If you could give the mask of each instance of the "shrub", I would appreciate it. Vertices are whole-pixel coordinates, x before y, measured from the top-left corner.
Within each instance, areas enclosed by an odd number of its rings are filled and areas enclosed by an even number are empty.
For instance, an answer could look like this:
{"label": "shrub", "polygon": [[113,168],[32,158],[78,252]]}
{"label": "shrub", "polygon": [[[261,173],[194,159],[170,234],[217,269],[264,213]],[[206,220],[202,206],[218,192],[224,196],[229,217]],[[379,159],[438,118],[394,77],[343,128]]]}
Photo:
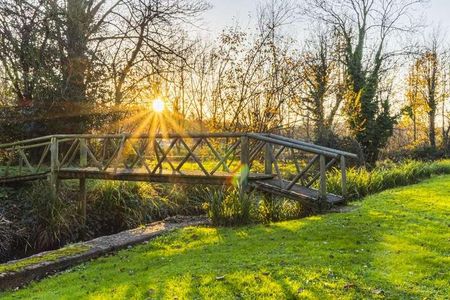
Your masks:
{"label": "shrub", "polygon": [[[135,227],[152,220],[155,215],[164,215],[163,209],[158,201],[154,201],[155,196],[153,195],[153,191],[149,185],[131,182],[98,181],[89,192],[88,211],[88,228],[99,233],[107,234],[130,228]],[[96,233],[91,232],[91,234],[96,235]]]}
{"label": "shrub", "polygon": [[[59,247],[67,243],[114,233],[177,214],[185,214],[190,215],[204,213],[200,203],[188,196],[193,189],[180,185],[175,186],[143,183],[104,181],[89,181],[88,190],[87,213],[87,221],[86,226],[82,226],[78,198],[78,185],[76,181],[67,181],[61,182],[60,193],[56,199],[52,196],[47,180],[23,185],[20,189],[6,188],[0,188],[0,215],[5,217],[1,219],[0,228],[0,260],[22,257],[36,252]],[[10,222],[2,221],[7,218]]]}
{"label": "shrub", "polygon": [[4,258],[8,257],[11,250],[11,246],[14,236],[13,230],[12,230],[11,226],[11,222],[7,220],[1,215],[0,216],[0,260],[1,262]]}
{"label": "shrub", "polygon": [[445,158],[446,154],[445,150],[432,147],[428,145],[421,145],[411,149],[401,149],[394,151],[388,152],[382,155],[398,162],[407,159],[414,160],[418,160],[433,161]]}
{"label": "shrub", "polygon": [[78,238],[80,226],[76,200],[69,192],[66,188],[60,188],[60,194],[56,197],[52,194],[48,181],[37,181],[32,184],[31,188],[25,190],[19,197],[23,199],[28,206],[23,217],[23,221],[29,230],[29,235],[26,242],[38,251],[59,247]]}
{"label": "shrub", "polygon": [[197,214],[202,212],[201,208],[201,204],[189,197],[190,191],[188,187],[179,185],[172,186],[145,183],[110,181],[96,181],[89,191],[87,219],[90,235],[106,234],[113,233],[165,218],[177,214]]}
{"label": "shrub", "polygon": [[[347,183],[348,199],[356,199],[361,198],[367,195],[376,193],[387,189],[416,183],[423,179],[428,178],[433,175],[446,174],[450,174],[450,161],[425,162],[417,161],[408,161],[398,164],[393,163],[389,161],[385,161],[370,171],[364,168],[352,168],[347,171]],[[335,169],[334,172],[328,177],[327,186],[329,192],[337,194],[342,194],[340,171]]]}
{"label": "shrub", "polygon": [[349,164],[353,164],[357,166],[361,166],[364,165],[364,154],[360,144],[353,138],[346,136],[347,137],[342,137],[331,131],[326,131],[320,139],[316,139],[315,143],[322,146],[337,149],[348,152],[357,154],[359,157],[348,162]]}
{"label": "shrub", "polygon": [[238,187],[224,187],[222,188],[208,188],[203,191],[198,191],[197,197],[203,200],[205,209],[209,217],[214,225],[229,226],[250,224],[253,220],[253,215],[252,210],[254,209],[257,202],[253,193],[245,193],[241,195]]}
{"label": "shrub", "polygon": [[256,222],[260,223],[264,223],[282,221],[296,218],[303,216],[307,213],[298,201],[272,196],[262,193],[253,192],[245,194],[241,196],[237,187],[232,187],[228,188],[208,188],[197,191],[197,197],[204,202],[204,207],[209,217],[214,225],[227,226],[244,225]]}
{"label": "shrub", "polygon": [[271,222],[275,222],[298,218],[305,215],[307,212],[298,201],[294,201],[289,199],[277,197],[269,195],[263,195],[259,203],[258,210],[258,214],[257,219],[261,222],[266,223]]}
{"label": "shrub", "polygon": [[199,190],[204,190],[209,187],[205,185],[199,185],[177,184],[175,185],[159,185],[158,195],[162,197],[171,204],[171,209],[169,213],[171,215],[177,214],[186,215],[195,215],[204,214],[205,212],[202,206],[204,202],[196,196]]}

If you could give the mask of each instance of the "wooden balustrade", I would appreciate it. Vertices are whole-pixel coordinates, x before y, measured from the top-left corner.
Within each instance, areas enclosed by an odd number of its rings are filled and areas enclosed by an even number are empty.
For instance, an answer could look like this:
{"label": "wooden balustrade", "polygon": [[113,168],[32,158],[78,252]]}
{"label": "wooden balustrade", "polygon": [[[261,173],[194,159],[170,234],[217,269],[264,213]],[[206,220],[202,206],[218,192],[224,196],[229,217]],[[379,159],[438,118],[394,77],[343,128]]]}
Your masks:
{"label": "wooden balustrade", "polygon": [[[0,145],[0,183],[7,183],[41,179],[47,177],[53,190],[57,193],[59,179],[80,179],[80,210],[85,211],[86,202],[86,179],[125,180],[193,184],[230,184],[236,181],[244,193],[251,186],[262,190],[293,198],[302,196],[314,198],[318,201],[330,201],[330,199],[343,199],[347,192],[346,176],[347,158],[357,158],[354,154],[272,134],[244,133],[201,133],[195,134],[143,135],[119,134],[105,134],[55,135]],[[338,197],[327,192],[327,175],[333,167],[340,173],[342,196]],[[287,174],[286,165],[296,172]]]}

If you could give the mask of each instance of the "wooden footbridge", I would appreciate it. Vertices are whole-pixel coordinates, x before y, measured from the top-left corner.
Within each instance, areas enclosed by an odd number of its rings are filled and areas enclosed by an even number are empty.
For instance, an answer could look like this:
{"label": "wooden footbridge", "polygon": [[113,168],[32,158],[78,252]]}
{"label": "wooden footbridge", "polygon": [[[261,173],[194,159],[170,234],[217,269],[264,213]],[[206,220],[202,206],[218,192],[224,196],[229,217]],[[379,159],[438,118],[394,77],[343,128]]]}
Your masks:
{"label": "wooden footbridge", "polygon": [[[158,183],[175,183],[195,185],[201,184],[214,185],[238,184],[242,192],[253,189],[297,200],[307,204],[334,204],[344,201],[346,193],[346,158],[357,158],[353,154],[273,134],[243,133],[210,133],[200,134],[135,135],[129,134],[109,135],[53,135],[0,145],[0,184],[11,184],[42,179],[49,179],[53,191],[57,194],[59,180],[78,179],[80,184],[80,201],[85,208],[86,194],[86,179],[157,182]],[[339,170],[341,177],[342,195],[327,194],[327,174],[333,168]]]}

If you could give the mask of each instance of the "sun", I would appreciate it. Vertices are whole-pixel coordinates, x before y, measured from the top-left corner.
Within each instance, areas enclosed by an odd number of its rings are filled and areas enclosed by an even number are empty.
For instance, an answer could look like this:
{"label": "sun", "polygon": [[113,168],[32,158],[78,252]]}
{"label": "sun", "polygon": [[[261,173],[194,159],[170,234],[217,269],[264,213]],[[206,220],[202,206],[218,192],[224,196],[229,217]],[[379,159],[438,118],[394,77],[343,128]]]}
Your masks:
{"label": "sun", "polygon": [[154,111],[158,113],[162,113],[163,112],[165,108],[165,104],[164,101],[158,98],[152,101],[152,107]]}

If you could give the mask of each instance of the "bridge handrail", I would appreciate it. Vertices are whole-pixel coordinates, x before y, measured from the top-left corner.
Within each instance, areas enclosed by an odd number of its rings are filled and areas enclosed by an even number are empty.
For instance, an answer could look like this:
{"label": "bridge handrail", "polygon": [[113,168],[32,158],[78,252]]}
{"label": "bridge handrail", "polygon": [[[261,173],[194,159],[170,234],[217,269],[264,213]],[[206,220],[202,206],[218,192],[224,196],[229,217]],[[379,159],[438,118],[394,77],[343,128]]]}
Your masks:
{"label": "bridge handrail", "polygon": [[240,137],[246,134],[238,133],[193,133],[179,134],[175,133],[150,135],[148,134],[135,135],[130,133],[123,133],[121,134],[61,134],[49,135],[36,138],[28,139],[2,144],[0,144],[0,149],[6,148],[10,148],[18,146],[32,144],[46,141],[50,142],[52,138],[61,139],[70,139],[81,138],[89,139],[96,138],[100,139],[105,138],[131,138],[135,139],[144,138],[209,138],[207,137],[216,138],[225,138]]}
{"label": "bridge handrail", "polygon": [[300,140],[286,137],[274,134],[268,133],[270,134],[264,134],[269,137],[278,139],[304,146],[306,146],[320,150],[338,154],[338,155],[342,155],[350,158],[354,158],[357,159],[358,157],[356,154],[336,149],[331,148],[310,143]]}
{"label": "bridge handrail", "polygon": [[248,133],[247,136],[255,139],[273,144],[274,144],[291,148],[308,152],[329,157],[336,158],[340,155],[337,153],[325,150],[315,148],[308,145],[302,145],[291,142],[285,141],[265,135],[262,134]]}
{"label": "bridge handrail", "polygon": [[148,134],[134,135],[130,133],[124,133],[122,134],[61,134],[51,135],[14,142],[4,144],[0,144],[0,149],[9,148],[20,146],[25,146],[32,144],[43,142],[50,142],[52,138],[60,139],[91,138],[131,138],[135,139],[144,138],[228,138],[226,137],[233,138],[245,136],[259,140],[297,149],[317,154],[325,155],[329,157],[336,157],[340,155],[351,158],[355,158],[359,157],[355,154],[335,149],[317,145],[303,141],[278,135],[269,133],[270,134],[260,133],[187,133],[183,134],[175,133],[150,135]]}
{"label": "bridge handrail", "polygon": [[0,144],[0,149],[16,147],[16,146],[32,144],[48,141],[49,143],[51,140],[52,136],[43,136],[41,137],[29,139],[13,142],[2,144]]}
{"label": "bridge handrail", "polygon": [[48,135],[40,137],[29,139],[22,140],[15,142],[0,144],[0,148],[11,147],[16,145],[33,143],[47,140],[51,140],[53,138],[61,139],[72,138],[120,138],[124,137],[131,138],[177,138],[175,137],[184,138],[218,137],[240,137],[246,134],[245,133],[231,132],[220,132],[216,133],[179,133],[157,134],[141,134],[137,135],[129,133],[95,134],[84,133],[82,134],[58,134]]}
{"label": "bridge handrail", "polygon": [[148,135],[150,134],[143,134],[137,135],[129,133],[124,133],[120,134],[59,134],[51,136],[59,139],[72,138],[124,138],[122,137],[135,139],[144,138],[206,138],[210,137],[215,138],[240,137],[246,134],[241,133],[186,133],[182,134],[178,133],[158,134]]}

